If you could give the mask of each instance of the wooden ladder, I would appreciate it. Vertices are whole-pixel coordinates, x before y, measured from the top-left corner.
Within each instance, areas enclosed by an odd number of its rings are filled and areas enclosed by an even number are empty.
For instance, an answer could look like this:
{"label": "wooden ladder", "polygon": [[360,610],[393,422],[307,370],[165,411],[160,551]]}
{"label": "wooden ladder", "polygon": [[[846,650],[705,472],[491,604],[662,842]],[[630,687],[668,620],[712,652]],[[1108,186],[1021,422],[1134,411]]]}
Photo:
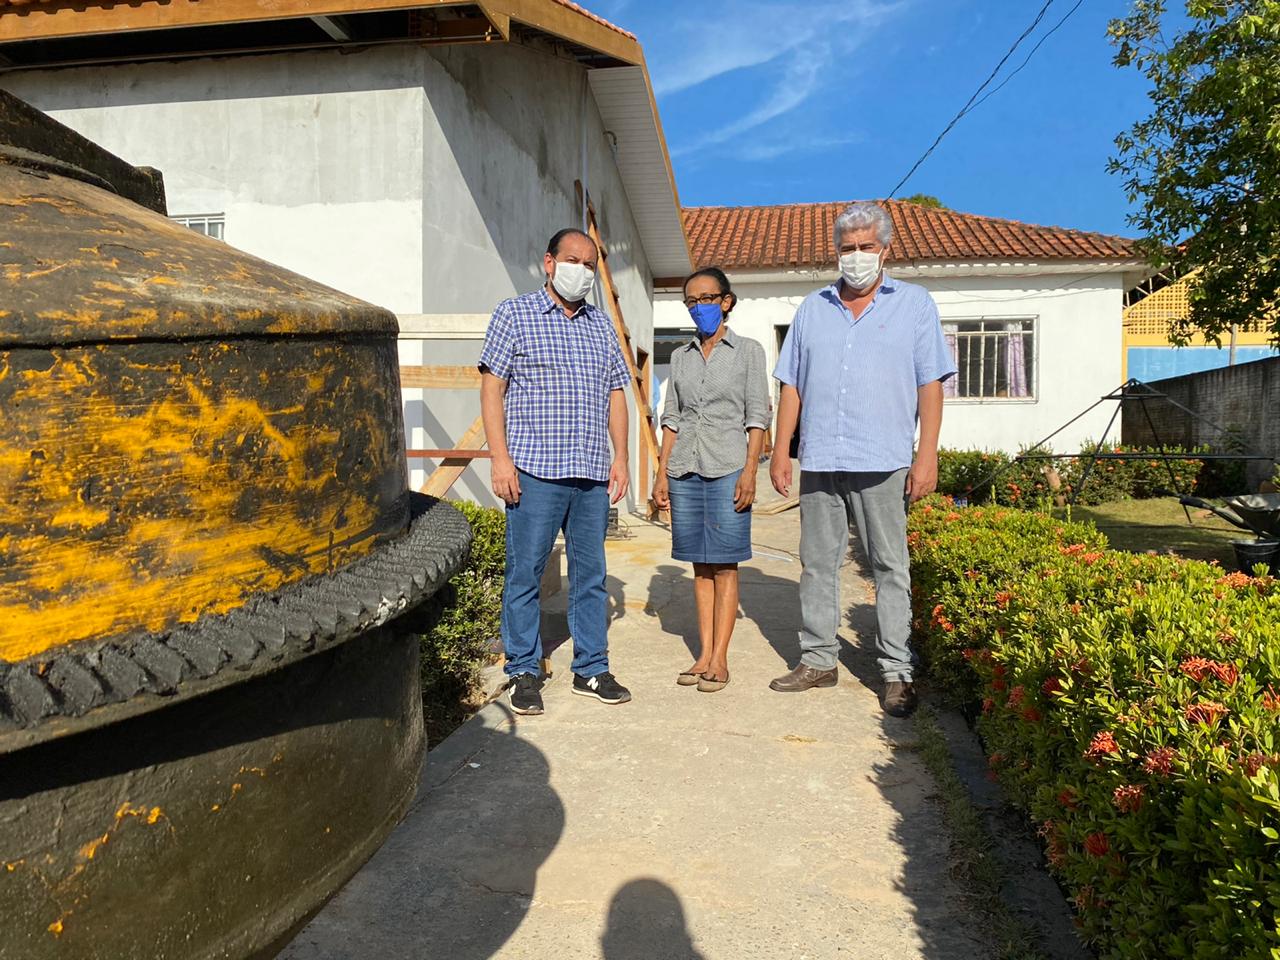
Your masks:
{"label": "wooden ladder", "polygon": [[588,195],[584,195],[580,181],[574,181],[579,198],[586,206],[589,236],[595,243],[599,252],[597,275],[602,283],[607,307],[614,325],[616,335],[631,376],[631,383],[636,405],[642,419],[639,425],[641,440],[638,499],[641,504],[649,504],[651,478],[659,460],[659,450],[656,428],[650,401],[651,361],[647,354],[642,367],[637,365],[636,351],[623,315],[620,297],[614,284],[608,262],[608,253],[602,238],[593,204]]}

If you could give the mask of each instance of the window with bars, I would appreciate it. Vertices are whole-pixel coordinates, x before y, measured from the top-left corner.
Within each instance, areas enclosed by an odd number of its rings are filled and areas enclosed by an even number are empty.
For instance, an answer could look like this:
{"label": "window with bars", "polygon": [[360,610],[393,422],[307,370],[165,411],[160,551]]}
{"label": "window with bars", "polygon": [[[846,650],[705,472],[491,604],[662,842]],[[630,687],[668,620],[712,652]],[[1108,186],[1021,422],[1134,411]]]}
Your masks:
{"label": "window with bars", "polygon": [[174,221],[205,235],[220,240],[224,240],[225,214],[220,214],[171,216]]}
{"label": "window with bars", "polygon": [[652,360],[655,365],[663,365],[670,364],[672,355],[676,349],[688,343],[692,338],[693,332],[667,329],[656,329],[654,335]]}
{"label": "window with bars", "polygon": [[999,399],[1033,399],[1036,395],[1036,343],[1034,318],[976,318],[943,321],[943,331],[957,366],[958,374],[944,382],[944,394],[950,398]]}

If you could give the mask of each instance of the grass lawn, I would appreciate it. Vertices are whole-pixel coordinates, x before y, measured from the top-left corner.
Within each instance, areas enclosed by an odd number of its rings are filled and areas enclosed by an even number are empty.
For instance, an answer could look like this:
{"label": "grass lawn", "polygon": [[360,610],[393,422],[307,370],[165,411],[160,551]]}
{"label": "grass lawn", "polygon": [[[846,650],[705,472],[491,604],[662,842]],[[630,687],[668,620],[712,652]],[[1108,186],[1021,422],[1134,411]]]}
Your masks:
{"label": "grass lawn", "polygon": [[[1202,510],[1189,508],[1193,523],[1189,525],[1182,507],[1174,497],[1122,501],[1094,506],[1077,506],[1072,509],[1072,520],[1093,522],[1108,539],[1113,548],[1133,552],[1154,551],[1203,560],[1218,560],[1226,570],[1235,570],[1235,559],[1230,540],[1251,539],[1254,535]],[[1065,518],[1067,512],[1064,507],[1054,510],[1055,517]]]}

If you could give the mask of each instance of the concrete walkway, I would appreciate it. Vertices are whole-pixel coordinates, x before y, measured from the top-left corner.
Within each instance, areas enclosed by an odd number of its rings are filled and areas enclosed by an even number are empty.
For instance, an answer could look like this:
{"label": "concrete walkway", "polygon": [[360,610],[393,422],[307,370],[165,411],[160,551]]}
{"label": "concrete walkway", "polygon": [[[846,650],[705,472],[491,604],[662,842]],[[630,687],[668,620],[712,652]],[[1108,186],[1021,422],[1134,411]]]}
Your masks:
{"label": "concrete walkway", "polygon": [[[570,693],[567,644],[552,656],[556,675],[545,691],[546,715],[519,719],[495,703],[430,754],[416,805],[386,845],[281,955],[286,959],[483,960],[490,958],[645,960],[808,958],[968,960],[992,953],[966,912],[948,870],[948,838],[931,795],[932,781],[911,749],[912,723],[883,716],[877,700],[869,589],[852,564],[843,570],[844,599],[850,610],[838,687],[794,696],[772,693],[767,682],[797,661],[798,511],[755,518],[756,559],[742,569],[742,610],[730,652],[731,684],[714,696],[674,684],[696,642],[690,568],[671,560],[666,529],[629,520],[630,539],[609,542],[612,668],[634,693],[633,703],[612,708]],[[563,637],[563,590],[553,601],[546,632]]]}

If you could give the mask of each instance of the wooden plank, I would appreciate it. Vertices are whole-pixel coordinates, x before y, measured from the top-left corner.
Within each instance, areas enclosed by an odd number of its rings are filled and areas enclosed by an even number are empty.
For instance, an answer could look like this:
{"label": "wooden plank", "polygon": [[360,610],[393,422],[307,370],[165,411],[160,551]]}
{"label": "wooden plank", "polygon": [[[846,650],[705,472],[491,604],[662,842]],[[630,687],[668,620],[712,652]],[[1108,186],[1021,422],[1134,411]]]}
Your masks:
{"label": "wooden plank", "polygon": [[464,366],[425,365],[427,366],[400,366],[400,382],[402,388],[441,389],[479,389],[481,382],[481,374],[477,368]]}
{"label": "wooden plank", "polygon": [[116,4],[97,6],[78,4],[48,10],[37,6],[27,7],[20,16],[11,12],[0,16],[0,41],[107,34],[133,31],[254,22],[306,17],[467,5],[467,0],[302,0],[220,0],[216,3],[199,0],[171,0],[165,3],[150,3],[131,6]]}
{"label": "wooden plank", "polygon": [[[419,491],[434,497],[444,497],[468,466],[471,460],[446,460],[429,476]],[[478,416],[458,442],[458,449],[475,449],[486,445],[483,418]]]}
{"label": "wooden plank", "polygon": [[460,460],[481,459],[492,459],[492,454],[489,450],[475,449],[412,449],[406,450],[406,458],[416,458]]}
{"label": "wooden plank", "polygon": [[[649,448],[642,443],[639,453],[639,503],[647,504],[650,498],[652,477],[651,470],[656,469],[656,461],[651,466]],[[639,366],[643,397],[645,405],[644,410],[652,412],[652,397],[650,396],[649,385],[652,381],[652,363],[650,354],[644,351],[642,360]]]}
{"label": "wooden plank", "polygon": [[794,499],[789,499],[773,501],[764,505],[753,505],[752,509],[754,513],[761,515],[776,515],[791,509],[799,505],[799,498]]}

